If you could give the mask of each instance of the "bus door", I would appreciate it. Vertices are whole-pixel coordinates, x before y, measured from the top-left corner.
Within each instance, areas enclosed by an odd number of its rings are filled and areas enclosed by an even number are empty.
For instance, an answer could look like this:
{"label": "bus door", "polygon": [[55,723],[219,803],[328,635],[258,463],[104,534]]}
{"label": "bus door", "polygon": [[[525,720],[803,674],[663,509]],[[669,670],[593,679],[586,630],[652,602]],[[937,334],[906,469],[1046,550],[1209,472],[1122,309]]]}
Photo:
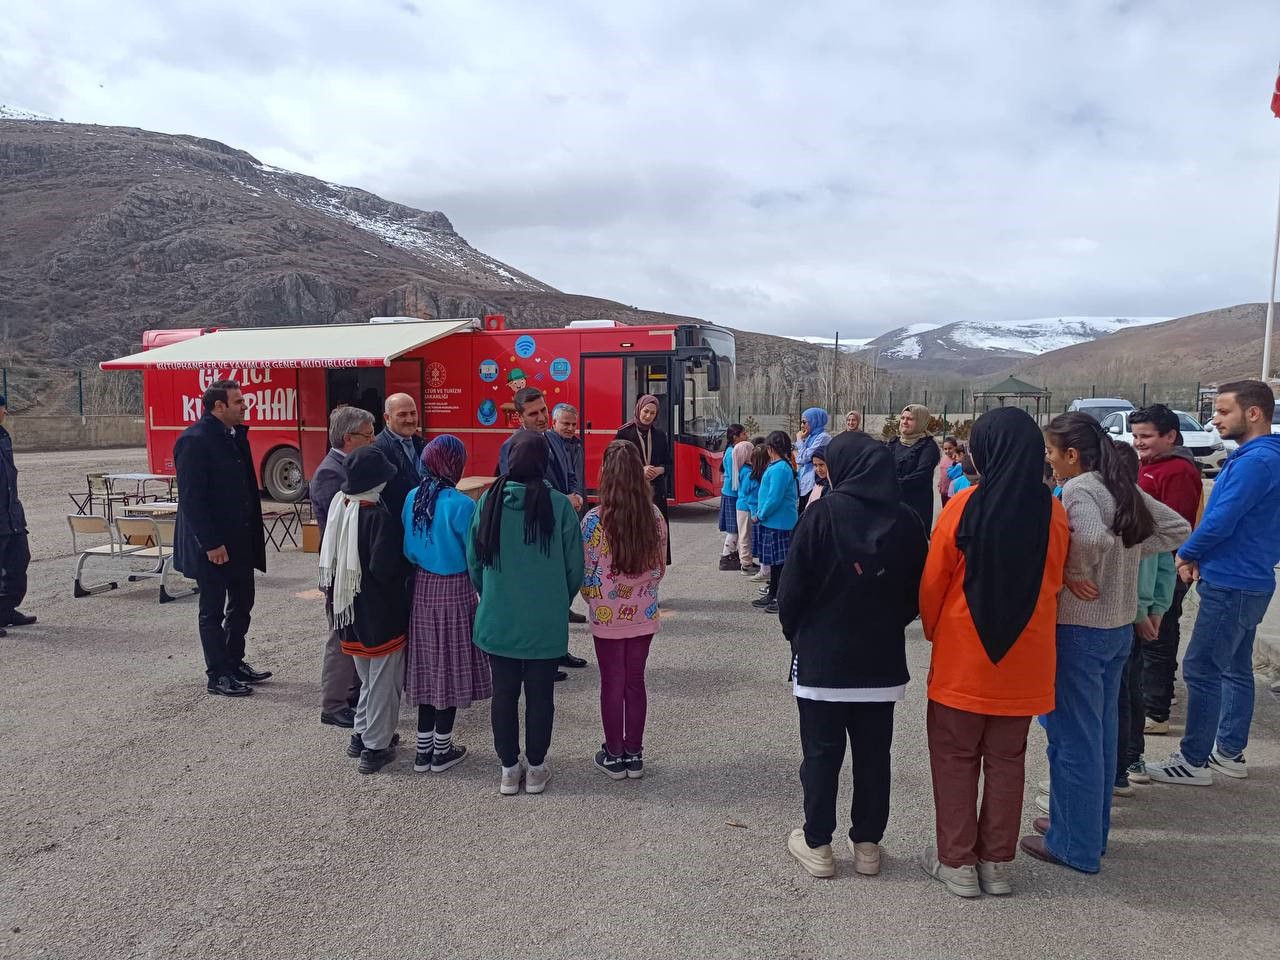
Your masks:
{"label": "bus door", "polygon": [[[589,494],[596,494],[603,452],[621,425],[632,417],[636,401],[645,394],[657,396],[659,403],[659,415],[656,423],[674,443],[672,428],[673,407],[670,390],[671,361],[669,356],[622,354],[618,355],[589,355],[582,358],[580,425],[583,434],[585,457],[586,488]],[[672,487],[668,475],[667,486],[668,496]]]}

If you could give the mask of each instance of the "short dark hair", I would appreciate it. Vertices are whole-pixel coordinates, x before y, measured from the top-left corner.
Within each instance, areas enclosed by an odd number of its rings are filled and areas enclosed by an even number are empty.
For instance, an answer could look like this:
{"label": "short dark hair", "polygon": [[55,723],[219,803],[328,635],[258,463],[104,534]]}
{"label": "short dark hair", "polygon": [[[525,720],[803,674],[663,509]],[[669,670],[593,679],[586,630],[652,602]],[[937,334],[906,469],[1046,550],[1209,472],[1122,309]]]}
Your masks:
{"label": "short dark hair", "polygon": [[1178,417],[1167,405],[1156,403],[1130,413],[1129,420],[1130,425],[1137,423],[1149,423],[1153,425],[1161,436],[1180,431],[1180,423]]}
{"label": "short dark hair", "polygon": [[241,391],[240,384],[233,380],[219,380],[211,384],[204,392],[202,396],[203,405],[206,412],[211,412],[217,402],[228,403],[229,391]]}
{"label": "short dark hair", "polygon": [[518,413],[523,414],[525,406],[530,403],[543,398],[543,392],[537,388],[531,387],[525,387],[516,392],[514,396],[513,401]]}
{"label": "short dark hair", "polygon": [[1259,407],[1266,421],[1272,421],[1275,409],[1275,397],[1270,386],[1259,380],[1248,379],[1223,384],[1218,387],[1218,395],[1233,394],[1242,408]]}

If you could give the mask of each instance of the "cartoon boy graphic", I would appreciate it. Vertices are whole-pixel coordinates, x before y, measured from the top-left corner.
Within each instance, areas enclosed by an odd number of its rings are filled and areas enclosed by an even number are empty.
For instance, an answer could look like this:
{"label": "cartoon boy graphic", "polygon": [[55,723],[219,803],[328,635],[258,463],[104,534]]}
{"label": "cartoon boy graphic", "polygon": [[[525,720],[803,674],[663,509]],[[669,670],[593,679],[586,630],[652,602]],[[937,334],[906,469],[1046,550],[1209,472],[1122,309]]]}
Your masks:
{"label": "cartoon boy graphic", "polygon": [[[516,393],[527,385],[527,376],[521,368],[515,367],[510,370],[507,376],[507,383],[513,398]],[[510,429],[518,429],[521,425],[521,419],[512,400],[502,404],[502,411],[506,415],[507,425]]]}

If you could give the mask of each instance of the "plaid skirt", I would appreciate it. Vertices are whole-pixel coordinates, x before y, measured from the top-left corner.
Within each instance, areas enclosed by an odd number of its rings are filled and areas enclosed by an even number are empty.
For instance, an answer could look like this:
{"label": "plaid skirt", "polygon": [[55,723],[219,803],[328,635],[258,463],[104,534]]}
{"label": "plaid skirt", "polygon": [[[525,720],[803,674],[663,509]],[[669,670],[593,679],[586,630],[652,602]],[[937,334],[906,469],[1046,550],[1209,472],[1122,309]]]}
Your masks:
{"label": "plaid skirt", "polygon": [[468,573],[443,576],[416,569],[408,635],[405,688],[407,699],[414,705],[428,704],[438,708],[465,707],[493,696],[489,656],[472,643],[472,631],[478,599]]}
{"label": "plaid skirt", "polygon": [[753,551],[759,563],[772,566],[785,563],[792,538],[793,531],[774,528],[757,523],[753,527]]}
{"label": "plaid skirt", "polygon": [[737,533],[737,497],[733,496],[721,495],[718,524],[718,528],[721,532],[735,534]]}

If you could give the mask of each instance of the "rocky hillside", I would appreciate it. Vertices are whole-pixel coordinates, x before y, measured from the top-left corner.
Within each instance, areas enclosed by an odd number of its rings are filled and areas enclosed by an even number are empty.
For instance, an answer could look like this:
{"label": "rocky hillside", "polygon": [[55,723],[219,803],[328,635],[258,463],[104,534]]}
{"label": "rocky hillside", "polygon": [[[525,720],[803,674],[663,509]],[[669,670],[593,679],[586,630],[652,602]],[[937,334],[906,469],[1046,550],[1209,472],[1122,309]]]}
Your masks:
{"label": "rocky hillside", "polygon": [[[0,108],[0,362],[82,367],[136,349],[142,330],[157,327],[278,325],[361,321],[376,315],[451,317],[504,313],[513,326],[557,326],[576,319],[609,319],[629,323],[665,323],[691,320],[596,298],[563,293],[475,249],[456,232],[444,212],[412,209],[369,193],[262,164],[250,154],[211,140],[132,129],[52,122],[17,110]],[[800,383],[816,375],[821,349],[780,337],[742,333],[738,341],[740,367],[769,366],[782,381]]]}

